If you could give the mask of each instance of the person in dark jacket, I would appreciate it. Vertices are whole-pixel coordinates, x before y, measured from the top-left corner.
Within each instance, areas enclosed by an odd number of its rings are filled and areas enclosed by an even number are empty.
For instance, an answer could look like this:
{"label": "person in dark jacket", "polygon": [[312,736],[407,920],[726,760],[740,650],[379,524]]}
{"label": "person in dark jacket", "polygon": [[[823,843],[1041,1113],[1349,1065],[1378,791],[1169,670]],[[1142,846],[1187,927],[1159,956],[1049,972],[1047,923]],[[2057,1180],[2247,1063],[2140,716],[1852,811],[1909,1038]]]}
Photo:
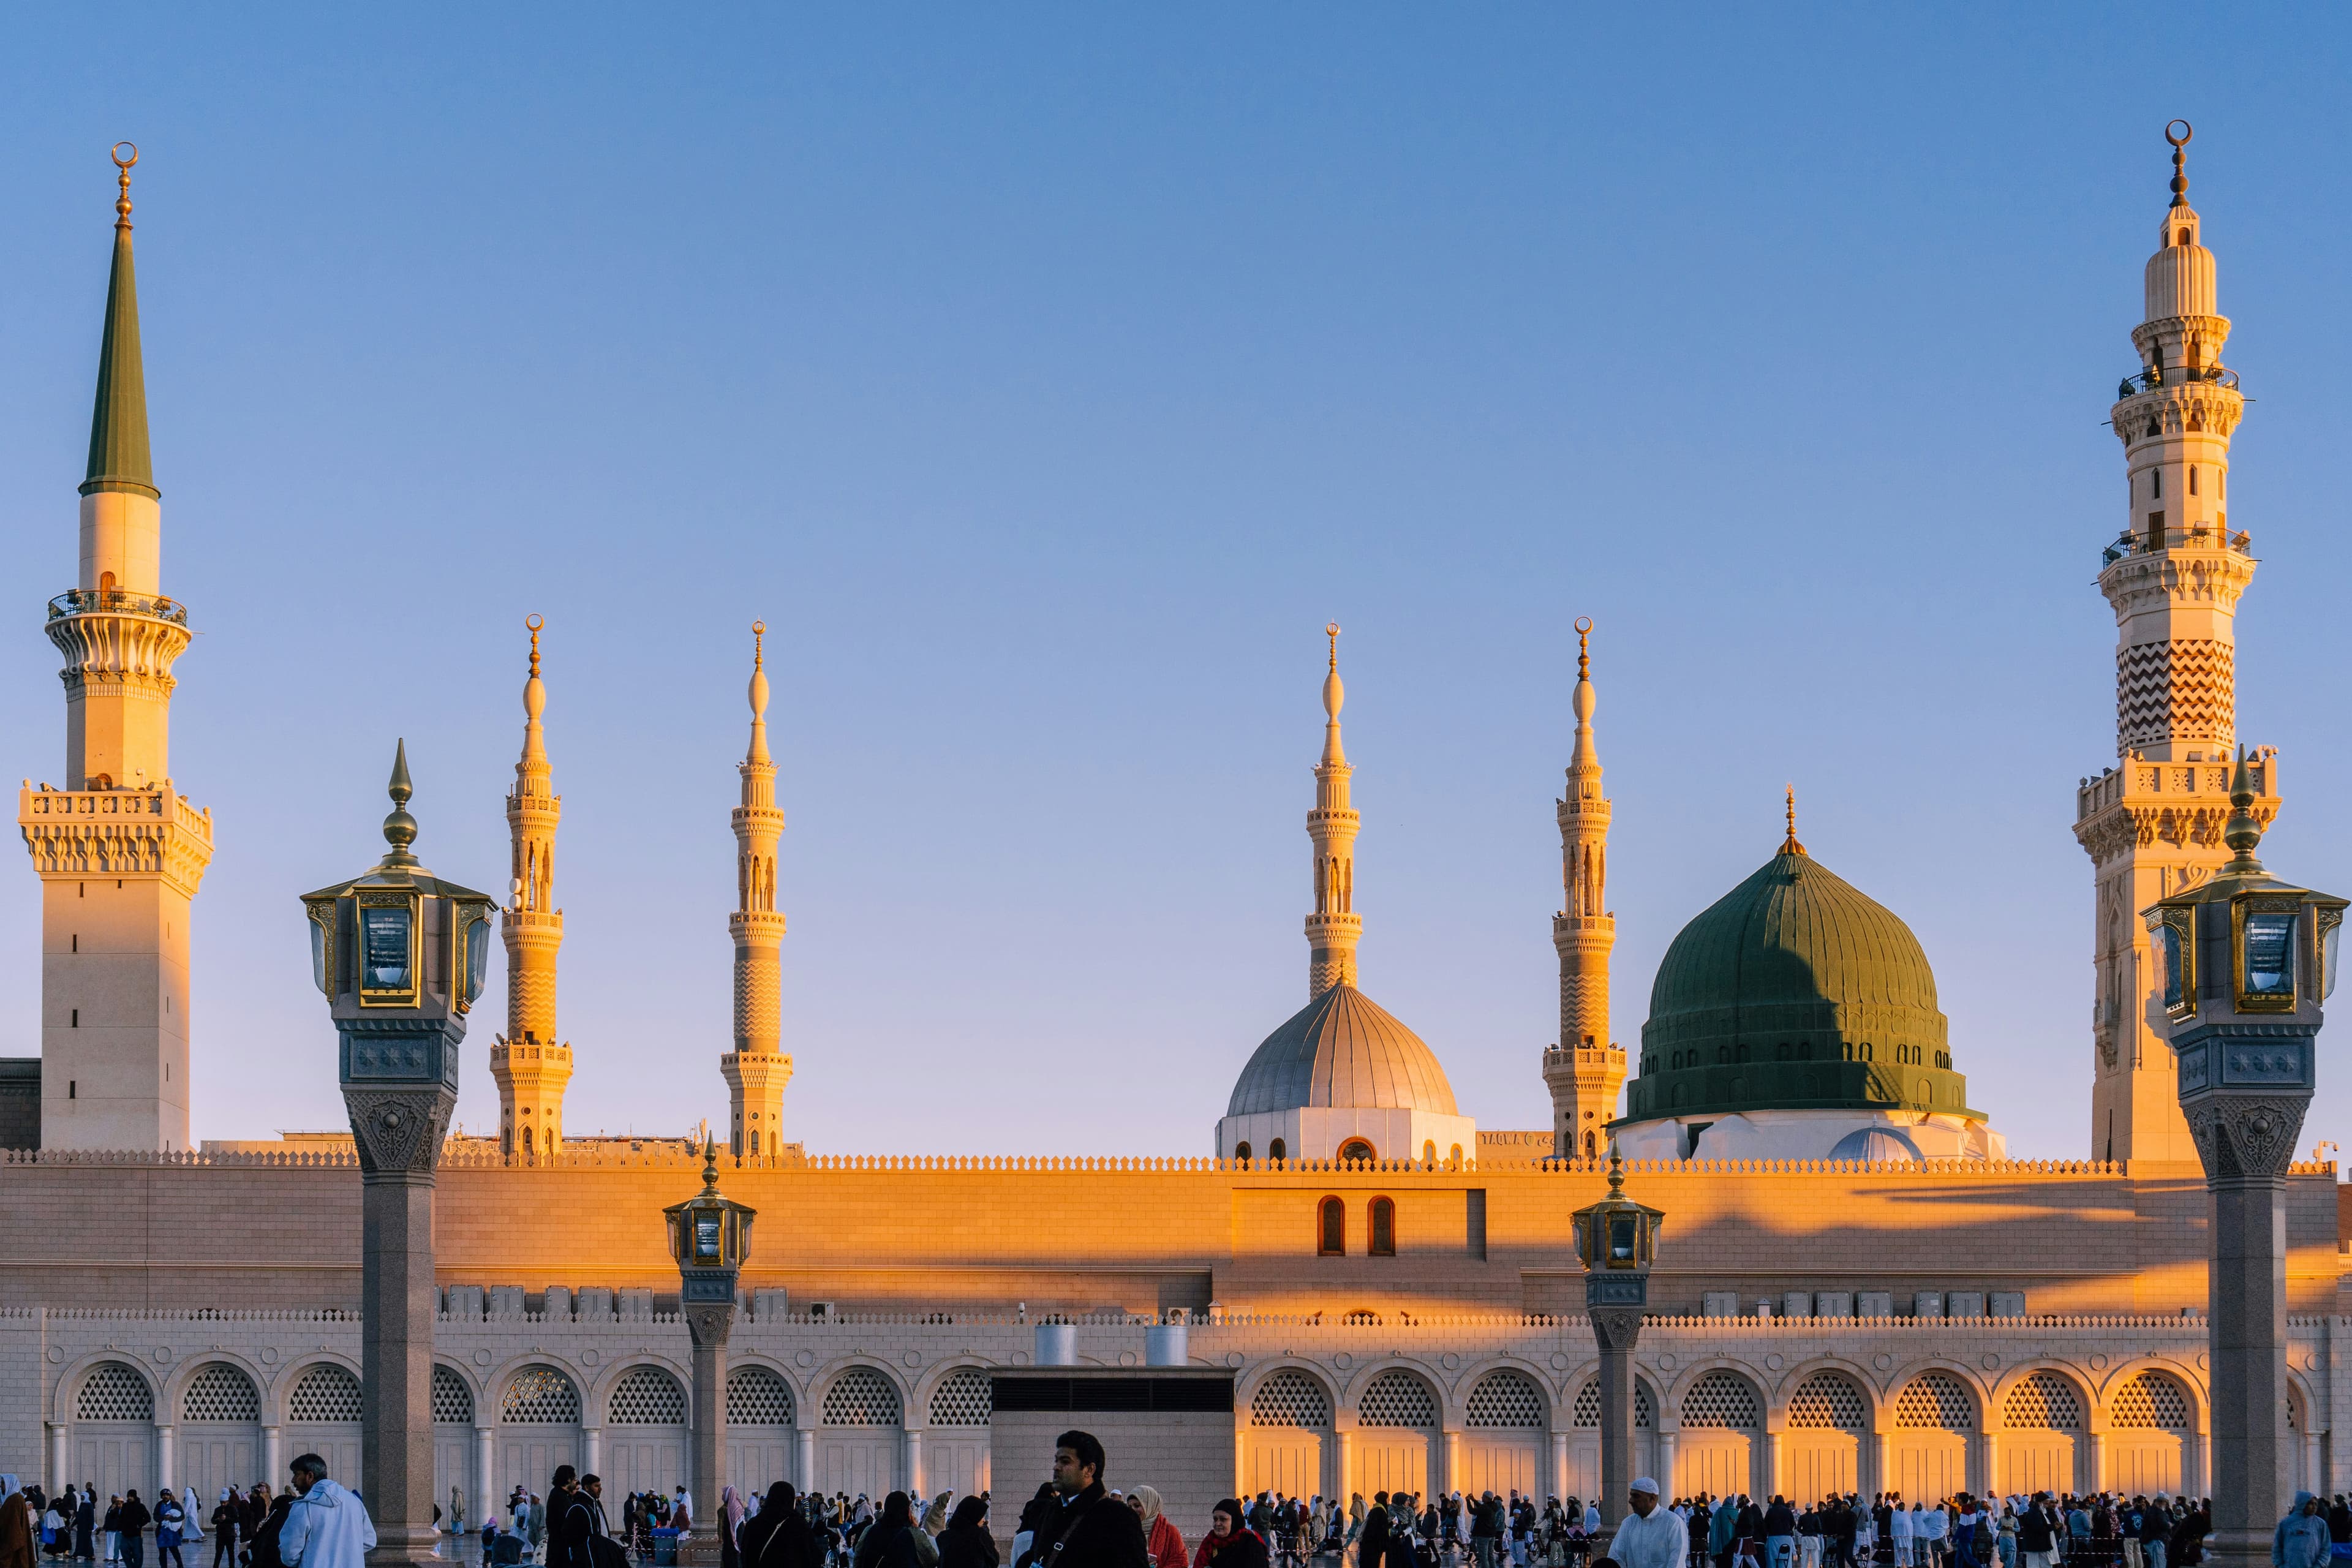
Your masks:
{"label": "person in dark jacket", "polygon": [[793,1485],[780,1480],[771,1487],[758,1512],[745,1521],[738,1536],[738,1553],[743,1568],[823,1568],[825,1553],[803,1514]]}
{"label": "person in dark jacket", "polygon": [[999,1552],[986,1527],[988,1501],[980,1496],[966,1496],[956,1503],[947,1526],[939,1538],[940,1568],[999,1568]]}
{"label": "person in dark jacket", "polygon": [[1108,1496],[1104,1477],[1108,1458],[1098,1438],[1075,1428],[1057,1436],[1053,1476],[1055,1488],[1064,1500],[1061,1514],[1045,1526],[1053,1537],[1043,1560],[1045,1568],[1150,1568],[1147,1548],[1139,1521],[1122,1500]]}
{"label": "person in dark jacket", "polygon": [[97,1504],[94,1489],[83,1490],[75,1503],[73,1516],[74,1536],[74,1556],[79,1561],[94,1562],[96,1557],[95,1543]]}
{"label": "person in dark jacket", "polygon": [[152,1521],[152,1516],[135,1489],[127,1489],[119,1519],[122,1560],[128,1568],[143,1568],[143,1532]]}
{"label": "person in dark jacket", "polygon": [[269,1500],[268,1510],[253,1533],[249,1552],[249,1568],[285,1568],[278,1550],[278,1537],[297,1495],[290,1489]]}

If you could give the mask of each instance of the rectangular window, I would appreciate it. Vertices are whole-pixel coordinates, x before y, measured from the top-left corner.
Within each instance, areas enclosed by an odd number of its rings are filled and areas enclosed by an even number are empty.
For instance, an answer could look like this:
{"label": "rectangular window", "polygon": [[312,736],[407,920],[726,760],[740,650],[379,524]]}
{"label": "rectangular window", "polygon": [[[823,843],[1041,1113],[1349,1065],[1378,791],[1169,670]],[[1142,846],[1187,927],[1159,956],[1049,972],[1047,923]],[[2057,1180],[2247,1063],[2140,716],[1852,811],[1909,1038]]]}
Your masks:
{"label": "rectangular window", "polygon": [[2147,539],[2151,548],[2162,548],[2165,542],[2166,526],[2166,513],[2160,510],[2148,513],[2147,528]]}
{"label": "rectangular window", "polygon": [[77,1007],[69,1012],[69,1027],[78,1028],[79,1017],[79,1012]]}
{"label": "rectangular window", "polygon": [[68,1079],[68,1100],[78,1099],[78,1080]]}
{"label": "rectangular window", "polygon": [[1466,1226],[1465,1249],[1470,1257],[1483,1260],[1487,1257],[1487,1191],[1484,1189],[1469,1189],[1466,1193]]}
{"label": "rectangular window", "polygon": [[1343,1200],[1336,1196],[1324,1198],[1318,1206],[1318,1256],[1345,1256],[1345,1205]]}
{"label": "rectangular window", "polygon": [[78,933],[71,935],[70,941],[71,944],[69,952],[78,953],[79,949],[78,944]]}

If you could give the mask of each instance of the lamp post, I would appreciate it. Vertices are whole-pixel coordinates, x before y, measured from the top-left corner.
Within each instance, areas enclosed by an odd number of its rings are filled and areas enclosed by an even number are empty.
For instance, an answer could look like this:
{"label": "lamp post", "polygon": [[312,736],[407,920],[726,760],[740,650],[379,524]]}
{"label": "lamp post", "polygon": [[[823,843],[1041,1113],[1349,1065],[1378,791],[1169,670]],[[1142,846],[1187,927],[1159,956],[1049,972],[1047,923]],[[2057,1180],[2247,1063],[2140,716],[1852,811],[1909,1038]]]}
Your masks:
{"label": "lamp post", "polygon": [[1634,1373],[1632,1360],[1647,1301],[1647,1283],[1664,1214],[1633,1201],[1624,1194],[1622,1154],[1612,1142],[1608,1197],[1573,1215],[1576,1247],[1587,1271],[1587,1307],[1600,1352],[1601,1508],[1603,1531],[1612,1535],[1625,1510],[1633,1471]]}
{"label": "lamp post", "polygon": [[436,1302],[433,1205],[436,1164],[456,1100],[466,1014],[482,989],[493,906],[490,897],[434,877],[409,851],[418,826],[405,807],[413,793],[402,744],[388,785],[394,808],[383,824],[389,848],[373,870],[301,898],[309,921],[314,982],[328,998],[339,1039],[339,1075],[362,1178],[362,1475],[357,1479],[378,1534],[372,1564],[430,1564],[435,1557],[433,1427],[430,1398]]}
{"label": "lamp post", "polygon": [[[670,1250],[681,1272],[681,1304],[693,1345],[693,1425],[690,1486],[701,1517],[717,1518],[718,1495],[726,1483],[725,1446],[726,1352],[735,1309],[737,1284],[756,1210],[719,1194],[714,1139],[707,1136],[701,1193],[665,1210]],[[715,1532],[694,1537],[687,1543],[693,1560],[717,1561],[719,1537]]]}
{"label": "lamp post", "polygon": [[2212,1212],[2209,1278],[2213,1544],[2222,1563],[2268,1564],[2272,1524],[2287,1497],[2283,1449],[2286,1393],[2285,1174],[2315,1081],[2315,1039],[2336,977],[2346,900],[2294,886],[2268,874],[2253,853],[2263,830],[2251,812],[2255,797],[2243,749],[2240,749],[2223,840],[2236,854],[2210,879],[2163,899],[2143,913],[2163,968],[2164,997],[2177,1063],[2177,1092],[2205,1169]]}

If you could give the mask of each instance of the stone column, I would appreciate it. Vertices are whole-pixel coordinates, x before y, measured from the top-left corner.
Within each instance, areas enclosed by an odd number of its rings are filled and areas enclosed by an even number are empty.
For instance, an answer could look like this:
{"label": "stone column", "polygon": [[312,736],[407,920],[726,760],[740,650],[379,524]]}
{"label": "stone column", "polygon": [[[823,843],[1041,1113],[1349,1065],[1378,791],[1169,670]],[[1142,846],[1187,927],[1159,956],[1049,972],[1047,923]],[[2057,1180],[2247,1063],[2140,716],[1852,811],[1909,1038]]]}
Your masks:
{"label": "stone column", "polygon": [[815,1489],[814,1447],[814,1430],[807,1426],[796,1427],[794,1434],[795,1467],[797,1473],[796,1486],[803,1492]]}
{"label": "stone column", "polygon": [[910,1427],[906,1430],[907,1458],[909,1493],[911,1497],[921,1498],[927,1495],[923,1451],[923,1429]]}
{"label": "stone column", "polygon": [[[1551,1458],[1549,1488],[1550,1495],[1563,1499],[1570,1495],[1569,1478],[1569,1434],[1563,1430],[1554,1429],[1551,1434]],[[1344,1498],[1346,1489],[1343,1481],[1340,1490]]]}
{"label": "stone column", "polygon": [[[1601,1508],[1603,1532],[1612,1535],[1622,1517],[1634,1472],[1634,1372],[1632,1356],[1642,1326],[1643,1311],[1638,1304],[1620,1307],[1591,1307],[1591,1318],[1601,1352],[1599,1375],[1601,1456]],[[1661,1479],[1661,1487],[1670,1487],[1672,1482]]]}
{"label": "stone column", "polygon": [[2093,1429],[2086,1432],[2078,1469],[2079,1489],[2086,1494],[2095,1492],[2103,1488],[2105,1469],[2105,1431]]}
{"label": "stone column", "polygon": [[474,1478],[474,1493],[478,1515],[477,1527],[487,1520],[494,1510],[495,1451],[495,1428],[483,1423],[476,1427]]}
{"label": "stone column", "polygon": [[1891,1465],[1889,1436],[1885,1430],[1873,1432],[1870,1448],[1872,1474],[1864,1479],[1857,1490],[1868,1492],[1880,1492],[1888,1489]]}
{"label": "stone column", "polygon": [[2184,1099],[2191,1130],[2206,1165],[2213,1215],[2210,1293],[2211,1442],[2210,1490],[2214,1501],[2216,1551],[2223,1566],[2268,1564],[2270,1532],[2289,1492],[2280,1436],[2286,1382],[2285,1173],[2310,1091],[2255,1099]]}
{"label": "stone column", "polygon": [[1784,1433],[1780,1430],[1768,1430],[1765,1436],[1766,1448],[1765,1478],[1762,1489],[1766,1498],[1784,1493],[1787,1489],[1782,1481],[1784,1464]]}
{"label": "stone column", "polygon": [[1980,1497],[1995,1497],[2000,1496],[1999,1433],[1988,1429],[1982,1436],[1982,1472],[1972,1489]]}
{"label": "stone column", "polygon": [[1656,1435],[1657,1460],[1660,1473],[1655,1478],[1665,1493],[1665,1500],[1670,1501],[1679,1492],[1675,1477],[1678,1439],[1678,1428],[1660,1429]]}
{"label": "stone column", "polygon": [[1449,1491],[1459,1489],[1462,1469],[1461,1458],[1461,1431],[1448,1427],[1444,1433],[1443,1458],[1444,1479],[1440,1489]]}
{"label": "stone column", "polygon": [[43,1479],[44,1489],[52,1493],[61,1490],[67,1483],[65,1479],[68,1461],[67,1442],[68,1427],[65,1423],[53,1422],[47,1425],[44,1452],[47,1473]]}
{"label": "stone column", "polygon": [[171,1422],[158,1422],[154,1428],[157,1449],[156,1475],[158,1489],[178,1489],[175,1476],[175,1427]]}
{"label": "stone column", "polygon": [[1351,1489],[1350,1479],[1353,1463],[1353,1432],[1351,1428],[1339,1428],[1335,1431],[1335,1442],[1337,1469],[1332,1490],[1344,1500]]}
{"label": "stone column", "polygon": [[[724,1280],[724,1300],[695,1300],[686,1303],[686,1317],[693,1346],[694,1391],[690,1488],[699,1517],[714,1518],[716,1502],[726,1484],[726,1416],[727,1351],[734,1313],[733,1278]],[[684,1557],[694,1562],[718,1562],[719,1531],[697,1530],[682,1545]],[[702,1281],[688,1277],[686,1292],[691,1297]]]}
{"label": "stone column", "polygon": [[[581,1474],[601,1474],[603,1464],[603,1432],[601,1425],[583,1426],[583,1457],[580,1468]],[[698,1507],[701,1500],[697,1497]]]}
{"label": "stone column", "polygon": [[280,1426],[270,1425],[261,1427],[262,1444],[262,1467],[266,1476],[271,1479],[273,1492],[277,1485],[276,1478],[282,1473],[286,1460],[282,1451],[282,1434]]}
{"label": "stone column", "polygon": [[357,1142],[362,1182],[362,1456],[361,1485],[379,1542],[368,1558],[373,1568],[405,1563],[430,1564],[435,1554],[433,1418],[430,1399],[436,1301],[433,1220],[435,1170],[456,1099],[449,1086],[366,1088],[346,1083],[344,1097]]}

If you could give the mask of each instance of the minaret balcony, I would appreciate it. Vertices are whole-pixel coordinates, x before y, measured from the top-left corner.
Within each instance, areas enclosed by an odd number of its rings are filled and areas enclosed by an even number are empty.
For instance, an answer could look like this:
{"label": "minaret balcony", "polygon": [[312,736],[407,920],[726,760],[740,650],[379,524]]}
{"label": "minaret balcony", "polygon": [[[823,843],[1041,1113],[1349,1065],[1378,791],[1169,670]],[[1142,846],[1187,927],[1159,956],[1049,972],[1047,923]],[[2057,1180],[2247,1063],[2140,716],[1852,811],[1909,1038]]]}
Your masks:
{"label": "minaret balcony", "polygon": [[2122,378],[2116,396],[2119,402],[2141,393],[2195,384],[2212,384],[2234,391],[2240,387],[2238,373],[2215,364],[2203,366],[2176,367],[2169,371],[2146,370]]}
{"label": "minaret balcony", "polygon": [[2183,528],[2167,528],[2153,536],[2147,531],[2126,530],[2102,552],[2102,570],[2131,556],[2142,556],[2185,550],[2210,551],[2251,557],[2251,532],[2208,524]]}
{"label": "minaret balcony", "polygon": [[163,621],[184,628],[189,617],[184,605],[165,596],[137,595],[116,589],[70,589],[48,601],[47,618],[52,621],[73,616],[99,614],[133,616]]}

